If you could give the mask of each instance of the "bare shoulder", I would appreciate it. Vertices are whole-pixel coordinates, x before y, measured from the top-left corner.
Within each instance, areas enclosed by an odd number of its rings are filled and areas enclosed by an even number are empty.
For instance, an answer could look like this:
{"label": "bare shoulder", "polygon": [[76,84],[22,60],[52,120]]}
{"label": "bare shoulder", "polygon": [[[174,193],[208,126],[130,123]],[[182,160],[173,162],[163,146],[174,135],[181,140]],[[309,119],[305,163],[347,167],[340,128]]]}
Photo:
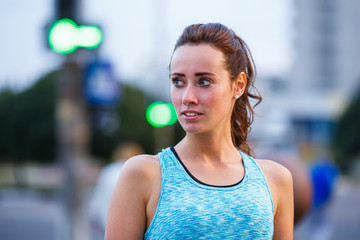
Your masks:
{"label": "bare shoulder", "polygon": [[154,183],[158,183],[161,175],[159,159],[157,156],[147,155],[138,155],[126,161],[122,169],[117,183],[113,193],[109,208],[106,227],[105,239],[142,239],[146,226],[146,210],[149,198],[154,192]]}
{"label": "bare shoulder", "polygon": [[261,159],[257,159],[256,161],[264,173],[267,180],[272,182],[276,184],[281,184],[292,183],[292,176],[290,172],[287,168],[280,164],[274,161],[270,160]]}
{"label": "bare shoulder", "polygon": [[142,181],[140,180],[145,180],[153,177],[154,175],[155,174],[160,173],[160,164],[159,159],[157,155],[148,155],[144,154],[142,155],[138,155],[127,160],[122,168],[121,177],[128,178],[132,178]]}
{"label": "bare shoulder", "polygon": [[294,205],[293,194],[293,189],[292,176],[290,172],[287,168],[280,164],[270,160],[256,160],[256,161],[262,170],[268,183],[272,197],[274,210],[274,235],[273,239],[293,239],[293,224],[294,220],[293,216],[294,212],[293,203]]}
{"label": "bare shoulder", "polygon": [[[127,191],[131,192],[131,194],[137,194],[137,198],[147,199],[152,192],[153,184],[158,182],[161,177],[160,163],[159,159],[157,155],[147,155],[139,155],[131,158],[126,161],[122,169],[116,185],[114,193],[118,193],[120,195]],[[136,191],[133,190],[136,189]]]}
{"label": "bare shoulder", "polygon": [[269,160],[256,160],[256,161],[262,170],[264,174],[271,192],[275,214],[277,214],[279,208],[280,209],[286,207],[286,202],[292,202],[293,189],[293,185],[292,176],[290,172],[287,168],[280,164],[276,162]]}
{"label": "bare shoulder", "polygon": [[131,158],[126,161],[124,165],[124,168],[128,168],[136,170],[146,170],[148,166],[149,167],[155,167],[160,166],[159,158],[158,155],[154,155],[142,154],[143,155],[138,155]]}

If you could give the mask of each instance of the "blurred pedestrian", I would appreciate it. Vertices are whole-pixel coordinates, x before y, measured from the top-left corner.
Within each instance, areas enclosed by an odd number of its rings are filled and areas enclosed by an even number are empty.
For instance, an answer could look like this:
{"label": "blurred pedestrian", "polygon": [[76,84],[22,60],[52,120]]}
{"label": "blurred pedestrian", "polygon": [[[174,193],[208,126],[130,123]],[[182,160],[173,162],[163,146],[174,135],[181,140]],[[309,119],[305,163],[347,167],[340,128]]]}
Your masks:
{"label": "blurred pedestrian", "polygon": [[101,171],[99,175],[98,179],[93,191],[89,206],[89,212],[92,230],[93,239],[103,239],[105,231],[106,218],[111,197],[122,168],[126,160],[132,157],[143,153],[143,148],[138,144],[134,142],[126,142],[118,145],[115,149],[112,155],[112,162],[104,167]]}
{"label": "blurred pedestrian", "polygon": [[324,240],[331,239],[332,233],[333,228],[330,223],[326,216],[329,204],[332,198],[336,180],[339,174],[339,170],[337,166],[330,160],[326,158],[321,158],[316,160],[312,163],[310,167],[313,186],[314,191],[313,200],[312,212],[310,216],[311,228],[311,233],[310,240]]}
{"label": "blurred pedestrian", "polygon": [[157,155],[140,155],[128,160],[122,171],[111,201],[107,221],[105,238],[109,240],[122,239],[293,239],[293,198],[291,173],[284,167],[270,160],[256,160],[251,157],[252,151],[246,140],[253,117],[253,107],[249,100],[253,99],[258,103],[261,99],[254,87],[254,66],[250,52],[245,42],[226,26],[216,23],[196,24],[186,27],[176,44],[169,67],[171,80],[171,98],[176,110],[179,121],[186,133],[185,137],[173,147],[166,148]]}

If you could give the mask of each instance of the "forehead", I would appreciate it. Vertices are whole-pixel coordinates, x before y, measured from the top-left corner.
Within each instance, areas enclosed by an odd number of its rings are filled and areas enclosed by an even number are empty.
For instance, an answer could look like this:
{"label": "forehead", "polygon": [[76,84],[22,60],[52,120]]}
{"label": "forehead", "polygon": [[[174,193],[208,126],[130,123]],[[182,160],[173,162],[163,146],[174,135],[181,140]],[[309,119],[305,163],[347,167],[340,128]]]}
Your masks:
{"label": "forehead", "polygon": [[203,70],[210,69],[215,69],[224,68],[225,59],[224,55],[220,50],[213,46],[209,44],[205,44],[193,45],[187,44],[177,48],[174,53],[172,59],[170,67],[170,71],[176,71],[183,70],[191,68],[206,68]]}

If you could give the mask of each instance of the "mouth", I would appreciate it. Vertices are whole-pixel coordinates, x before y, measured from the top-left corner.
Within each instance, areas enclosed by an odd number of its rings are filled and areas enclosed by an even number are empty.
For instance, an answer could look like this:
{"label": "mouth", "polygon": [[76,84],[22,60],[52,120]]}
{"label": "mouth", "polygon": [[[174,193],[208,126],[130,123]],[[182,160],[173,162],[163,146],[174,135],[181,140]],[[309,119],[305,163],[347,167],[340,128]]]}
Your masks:
{"label": "mouth", "polygon": [[202,114],[198,112],[194,111],[183,111],[182,114],[185,120],[195,120],[199,118]]}
{"label": "mouth", "polygon": [[183,114],[186,116],[190,116],[191,117],[199,115],[200,114],[194,113],[187,113],[189,112]]}

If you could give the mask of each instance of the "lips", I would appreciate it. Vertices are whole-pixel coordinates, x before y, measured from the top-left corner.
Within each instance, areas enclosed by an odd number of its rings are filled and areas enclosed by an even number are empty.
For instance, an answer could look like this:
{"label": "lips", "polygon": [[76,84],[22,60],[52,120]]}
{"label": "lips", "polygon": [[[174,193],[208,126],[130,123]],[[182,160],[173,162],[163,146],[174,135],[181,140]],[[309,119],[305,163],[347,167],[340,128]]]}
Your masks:
{"label": "lips", "polygon": [[191,110],[186,110],[181,113],[181,114],[185,120],[195,120],[199,118],[202,114],[199,112]]}

